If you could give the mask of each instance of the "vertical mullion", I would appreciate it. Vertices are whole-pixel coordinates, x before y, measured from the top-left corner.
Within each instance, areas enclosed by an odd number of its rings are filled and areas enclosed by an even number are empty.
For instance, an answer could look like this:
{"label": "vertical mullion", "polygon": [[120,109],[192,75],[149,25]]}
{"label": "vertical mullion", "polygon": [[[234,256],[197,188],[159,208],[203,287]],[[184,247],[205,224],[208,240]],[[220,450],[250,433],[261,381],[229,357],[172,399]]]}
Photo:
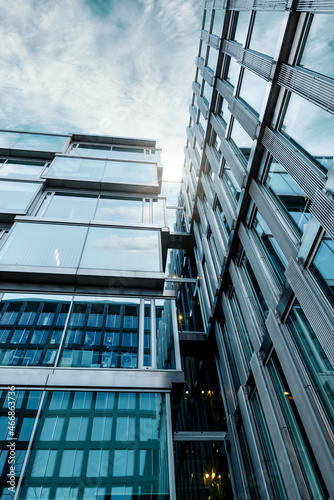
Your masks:
{"label": "vertical mullion", "polygon": [[154,298],[151,302],[151,364],[152,368],[156,369],[157,367],[157,362],[156,341],[156,315],[155,302]]}
{"label": "vertical mullion", "polygon": [[138,349],[138,369],[142,369],[144,366],[144,321],[145,317],[144,315],[145,311],[144,307],[145,309],[144,299],[140,299],[139,320],[139,328]]}

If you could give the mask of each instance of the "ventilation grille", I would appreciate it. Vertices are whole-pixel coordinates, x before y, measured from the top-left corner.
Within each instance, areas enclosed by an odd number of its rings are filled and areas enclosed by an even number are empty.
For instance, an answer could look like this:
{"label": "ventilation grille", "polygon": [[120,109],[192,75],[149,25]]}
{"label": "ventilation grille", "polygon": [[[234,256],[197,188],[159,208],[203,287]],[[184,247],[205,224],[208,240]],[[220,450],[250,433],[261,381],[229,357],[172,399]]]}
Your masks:
{"label": "ventilation grille", "polygon": [[242,65],[243,65],[265,79],[268,80],[272,79],[274,68],[275,63],[271,57],[263,55],[254,51],[250,49],[242,49],[240,56],[240,61]]}
{"label": "ventilation grille", "polygon": [[211,166],[211,167],[215,173],[218,173],[220,169],[216,156],[214,152],[213,147],[206,144],[205,151],[207,158]]}
{"label": "ventilation grille", "polygon": [[207,43],[208,41],[209,36],[208,31],[204,30],[201,30],[200,38]]}
{"label": "ventilation grille", "polygon": [[244,105],[243,105],[241,101],[237,99],[233,99],[229,104],[228,108],[235,117],[240,123],[245,130],[252,139],[253,140],[257,138],[260,127],[260,123],[256,116]]}
{"label": "ventilation grille", "polygon": [[297,0],[296,10],[299,11],[319,11],[319,12],[323,11],[327,12],[330,11],[334,11],[334,1],[332,0],[308,0],[310,1],[304,0]]}
{"label": "ventilation grille", "polygon": [[221,140],[223,140],[225,136],[226,128],[224,124],[220,118],[216,115],[212,113],[211,112],[210,123],[217,134]]}
{"label": "ventilation grille", "polygon": [[317,219],[320,223],[325,229],[331,238],[334,239],[334,198],[328,193],[321,190],[317,190],[315,197],[310,207],[310,211]]}
{"label": "ventilation grille", "polygon": [[206,0],[205,3],[205,9],[222,9],[226,8],[227,2],[227,0]]}
{"label": "ventilation grille", "polygon": [[316,283],[312,280],[310,276],[307,276],[308,272],[300,268],[296,262],[291,260],[287,268],[285,273],[291,287],[295,293],[300,304],[318,339],[330,362],[334,365],[334,354],[333,331],[334,317],[333,310],[327,304],[322,296],[322,292]]}
{"label": "ventilation grille", "polygon": [[324,181],[320,177],[320,170],[319,175],[314,171],[318,169],[297,147],[288,141],[278,132],[274,132],[267,127],[266,128],[263,136],[262,143],[266,148],[287,171],[303,190],[309,198],[313,199],[318,188],[324,188]]}
{"label": "ventilation grille", "polygon": [[204,118],[207,119],[209,114],[209,110],[208,106],[204,100],[203,98],[198,96],[197,101],[198,107],[203,115]]}
{"label": "ventilation grille", "polygon": [[229,55],[239,59],[239,55],[242,50],[242,45],[236,42],[225,40],[224,39],[222,46],[222,51]]}
{"label": "ventilation grille", "polygon": [[220,44],[220,40],[221,40],[219,36],[212,34],[210,34],[208,40],[208,45],[209,45],[214,48],[218,49]]}
{"label": "ventilation grille", "polygon": [[203,70],[204,66],[204,59],[201,57],[196,57],[195,62],[196,66],[201,70]]}
{"label": "ventilation grille", "polygon": [[328,111],[334,114],[334,80],[332,79],[320,76],[316,73],[305,69],[291,66],[286,64],[282,64],[278,78],[278,83],[288,89],[291,90]]}
{"label": "ventilation grille", "polygon": [[201,96],[200,95],[201,88],[199,83],[197,82],[193,82],[192,85],[192,89],[197,97]]}
{"label": "ventilation grille", "polygon": [[233,94],[233,90],[225,81],[218,79],[217,80],[216,85],[216,89],[220,94],[222,97],[229,101],[232,98]]}
{"label": "ventilation grille", "polygon": [[291,9],[292,0],[231,0],[229,7],[232,10],[273,10],[282,11]]}

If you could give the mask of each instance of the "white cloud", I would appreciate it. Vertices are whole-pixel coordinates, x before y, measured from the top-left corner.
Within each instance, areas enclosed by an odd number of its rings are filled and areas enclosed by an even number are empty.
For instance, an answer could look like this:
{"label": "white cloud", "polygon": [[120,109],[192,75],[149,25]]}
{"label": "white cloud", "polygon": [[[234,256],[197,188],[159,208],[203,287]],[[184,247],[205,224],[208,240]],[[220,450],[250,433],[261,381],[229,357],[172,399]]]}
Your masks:
{"label": "white cloud", "polygon": [[[191,96],[191,83],[195,71],[194,60],[197,50],[202,4],[202,0],[128,0],[122,3],[116,2],[73,0],[17,0],[15,10],[11,2],[0,0],[2,19],[0,23],[0,35],[2,43],[0,83],[3,89],[0,104],[1,128],[57,132],[64,133],[79,131],[86,133],[149,138],[156,139],[158,146],[163,148],[163,162],[170,178],[183,164],[183,146],[185,142],[185,128],[188,121],[188,106]],[[101,17],[100,12],[110,5],[114,6]]]}

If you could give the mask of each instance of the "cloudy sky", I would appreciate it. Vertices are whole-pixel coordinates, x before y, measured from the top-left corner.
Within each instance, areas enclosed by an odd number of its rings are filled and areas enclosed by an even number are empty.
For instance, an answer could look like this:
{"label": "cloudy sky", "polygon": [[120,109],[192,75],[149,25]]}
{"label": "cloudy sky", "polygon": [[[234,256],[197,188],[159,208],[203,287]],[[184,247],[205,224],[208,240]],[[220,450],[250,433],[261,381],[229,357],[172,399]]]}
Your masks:
{"label": "cloudy sky", "polygon": [[202,0],[0,0],[1,16],[0,22],[1,60],[0,128],[61,133],[77,132],[156,139],[158,146],[163,149],[163,162],[167,179],[180,178],[180,171],[183,160],[183,147],[186,141],[185,128],[188,122],[188,107],[192,94],[191,85],[195,72],[194,60],[197,53],[203,5]]}

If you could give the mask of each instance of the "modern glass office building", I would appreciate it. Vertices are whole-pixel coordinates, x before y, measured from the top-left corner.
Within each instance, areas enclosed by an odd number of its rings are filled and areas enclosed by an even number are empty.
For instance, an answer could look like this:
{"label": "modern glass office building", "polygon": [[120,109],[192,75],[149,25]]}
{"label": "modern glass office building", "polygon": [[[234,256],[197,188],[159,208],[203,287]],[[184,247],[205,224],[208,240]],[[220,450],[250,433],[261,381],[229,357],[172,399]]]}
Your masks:
{"label": "modern glass office building", "polygon": [[[219,498],[254,499],[334,499],[333,431],[334,401],[334,272],[334,169],[333,165],[334,147],[334,5],[333,1],[273,0],[206,0],[205,5],[190,111],[180,203],[184,210],[183,224],[194,239],[193,248],[174,251],[171,272],[189,282],[178,290],[177,301],[182,356],[186,385],[176,426],[177,430],[227,431],[226,438],[218,446],[215,437],[202,448],[177,444],[176,474],[178,498],[193,499]],[[200,424],[199,399],[204,372],[211,381],[210,394],[205,390],[208,420]],[[223,399],[223,412],[210,403],[215,379]],[[183,330],[193,331],[193,358],[182,347],[187,336]]]}
{"label": "modern glass office building", "polygon": [[0,500],[254,500],[334,500],[334,348],[334,244],[334,117],[334,2],[330,0],[205,0],[181,184],[162,182],[161,154],[154,141],[85,135],[54,135],[0,130]]}

